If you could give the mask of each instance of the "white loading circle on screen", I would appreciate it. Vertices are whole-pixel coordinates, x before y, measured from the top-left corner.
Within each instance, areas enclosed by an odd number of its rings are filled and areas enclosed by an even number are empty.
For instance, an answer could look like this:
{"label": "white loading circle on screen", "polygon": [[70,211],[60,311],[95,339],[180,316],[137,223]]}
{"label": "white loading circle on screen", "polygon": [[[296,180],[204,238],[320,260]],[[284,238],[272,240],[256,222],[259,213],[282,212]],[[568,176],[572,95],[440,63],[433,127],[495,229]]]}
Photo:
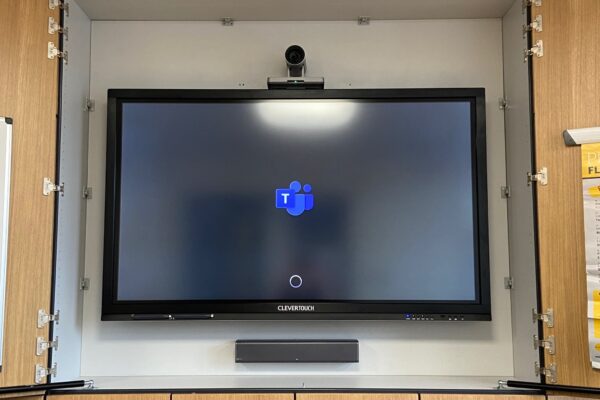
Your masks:
{"label": "white loading circle on screen", "polygon": [[289,279],[289,283],[292,288],[296,289],[301,287],[303,282],[301,277],[298,275],[292,275]]}

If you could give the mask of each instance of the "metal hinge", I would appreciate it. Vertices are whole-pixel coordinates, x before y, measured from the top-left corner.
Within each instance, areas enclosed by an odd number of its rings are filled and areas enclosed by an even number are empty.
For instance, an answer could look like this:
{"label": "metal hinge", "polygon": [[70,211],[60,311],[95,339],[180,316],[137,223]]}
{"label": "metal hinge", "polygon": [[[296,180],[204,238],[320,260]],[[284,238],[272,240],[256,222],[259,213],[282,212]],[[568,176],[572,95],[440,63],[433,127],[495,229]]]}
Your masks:
{"label": "metal hinge", "polygon": [[79,287],[81,291],[89,290],[90,286],[90,279],[88,278],[81,278],[80,281],[80,285]]}
{"label": "metal hinge", "polygon": [[524,62],[527,62],[529,57],[534,55],[537,57],[543,57],[544,53],[543,41],[541,40],[537,40],[534,46],[529,49],[525,49],[524,52]]}
{"label": "metal hinge", "polygon": [[92,199],[93,195],[93,191],[92,187],[84,187],[82,190],[82,198],[87,200]]}
{"label": "metal hinge", "polygon": [[44,352],[51,348],[58,350],[58,337],[57,337],[52,341],[47,341],[42,337],[38,337],[37,340],[36,350],[36,354],[37,356],[41,356]]}
{"label": "metal hinge", "polygon": [[514,283],[514,281],[512,277],[505,277],[504,280],[504,285],[505,289],[509,290],[513,289]]}
{"label": "metal hinge", "polygon": [[68,28],[66,27],[61,27],[59,23],[52,17],[48,17],[48,33],[51,34],[55,34],[57,33],[62,34],[65,40],[68,40]]}
{"label": "metal hinge", "polygon": [[90,98],[86,98],[84,104],[84,108],[83,108],[85,112],[94,112],[95,110],[95,100]]}
{"label": "metal hinge", "polygon": [[371,18],[367,16],[359,16],[357,19],[358,26],[359,25],[369,25],[370,23]]}
{"label": "metal hinge", "polygon": [[43,181],[43,195],[46,196],[53,192],[57,192],[61,194],[61,196],[64,196],[64,183],[57,185],[50,180],[50,178],[45,177]]}
{"label": "metal hinge", "polygon": [[541,32],[543,31],[543,20],[542,15],[537,15],[533,21],[529,24],[527,25],[523,25],[523,37],[526,37],[528,32],[532,31]]}
{"label": "metal hinge", "polygon": [[226,17],[221,19],[221,22],[223,26],[233,26],[234,24],[234,19],[229,17]]}
{"label": "metal hinge", "polygon": [[535,6],[538,7],[542,6],[542,0],[523,0],[522,3],[522,9],[524,10],[528,8],[529,7]]}
{"label": "metal hinge", "polygon": [[540,339],[539,340],[538,335],[533,335],[533,342],[534,350],[538,350],[541,347],[547,350],[550,355],[554,355],[555,353],[555,338],[554,336],[550,336],[546,339]]}
{"label": "metal hinge", "polygon": [[546,313],[537,313],[537,309],[532,309],[532,319],[534,323],[538,321],[541,321],[546,323],[549,328],[555,327],[554,326],[554,318],[553,309],[549,308],[550,309],[547,309]]}
{"label": "metal hinge", "polygon": [[506,110],[508,107],[508,100],[505,98],[498,98],[498,105],[500,110]]}
{"label": "metal hinge", "polygon": [[535,175],[530,172],[527,173],[527,183],[529,187],[534,182],[539,182],[540,185],[545,186],[548,184],[548,172],[547,167],[542,167]]}
{"label": "metal hinge", "polygon": [[506,185],[508,186],[501,186],[501,198],[503,198],[507,199],[511,197],[511,190],[510,186]]}
{"label": "metal hinge", "polygon": [[54,322],[58,324],[59,320],[60,312],[58,309],[55,314],[49,314],[44,311],[46,310],[40,309],[39,311],[38,309],[37,326],[38,328],[42,328],[50,322]]}
{"label": "metal hinge", "polygon": [[64,60],[65,64],[68,64],[68,52],[66,51],[61,51],[57,48],[53,42],[48,42],[48,51],[47,55],[48,59],[54,60],[56,58],[61,58]]}
{"label": "metal hinge", "polygon": [[539,363],[540,362],[535,362],[535,372],[536,376],[544,375],[550,383],[556,383],[556,364],[552,363],[547,367],[541,367]]}
{"label": "metal hinge", "polygon": [[60,9],[64,10],[65,16],[69,16],[69,4],[64,1],[58,0],[49,0],[49,7],[52,11],[53,10],[58,7]]}
{"label": "metal hinge", "polygon": [[36,364],[35,369],[35,384],[39,384],[43,383],[45,378],[50,375],[54,377],[56,376],[57,372],[57,366],[55,362],[51,368],[47,368],[40,364]]}

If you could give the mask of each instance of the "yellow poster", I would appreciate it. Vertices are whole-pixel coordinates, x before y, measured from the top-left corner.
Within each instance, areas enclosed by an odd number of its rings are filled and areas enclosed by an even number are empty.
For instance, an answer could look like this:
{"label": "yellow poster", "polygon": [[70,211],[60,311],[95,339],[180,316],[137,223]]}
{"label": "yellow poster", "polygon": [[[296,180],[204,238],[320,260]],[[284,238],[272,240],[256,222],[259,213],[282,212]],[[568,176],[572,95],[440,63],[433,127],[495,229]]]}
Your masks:
{"label": "yellow poster", "polygon": [[600,368],[600,143],[586,144],[581,146],[581,160],[582,166],[584,218],[586,263],[588,300],[588,333],[590,360],[593,368]]}
{"label": "yellow poster", "polygon": [[600,143],[594,143],[592,144],[585,144],[581,145],[582,163],[582,178],[600,178]]}

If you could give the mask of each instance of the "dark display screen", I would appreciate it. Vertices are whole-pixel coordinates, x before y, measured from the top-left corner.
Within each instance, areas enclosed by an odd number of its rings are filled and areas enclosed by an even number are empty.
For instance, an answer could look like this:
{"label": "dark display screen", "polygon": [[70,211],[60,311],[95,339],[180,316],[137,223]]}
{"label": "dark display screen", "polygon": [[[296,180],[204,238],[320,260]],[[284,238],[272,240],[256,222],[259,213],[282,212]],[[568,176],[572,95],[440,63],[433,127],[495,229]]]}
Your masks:
{"label": "dark display screen", "polygon": [[119,101],[115,136],[114,213],[112,259],[112,301],[170,303],[282,302],[445,303],[481,304],[480,213],[478,206],[478,183],[475,105],[472,98],[391,98],[334,98],[184,99],[124,99]]}

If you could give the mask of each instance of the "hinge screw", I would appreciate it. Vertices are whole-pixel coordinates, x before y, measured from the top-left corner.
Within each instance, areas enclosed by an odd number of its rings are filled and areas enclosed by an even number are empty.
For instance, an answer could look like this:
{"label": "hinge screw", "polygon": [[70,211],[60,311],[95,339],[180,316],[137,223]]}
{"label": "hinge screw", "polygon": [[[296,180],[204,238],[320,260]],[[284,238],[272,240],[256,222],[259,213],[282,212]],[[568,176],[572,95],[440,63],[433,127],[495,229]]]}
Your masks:
{"label": "hinge screw", "polygon": [[38,337],[37,340],[36,350],[36,354],[37,356],[41,356],[44,352],[51,348],[55,350],[58,350],[58,337],[57,337],[52,341],[47,341],[42,337]]}
{"label": "hinge screw", "polygon": [[527,181],[529,187],[534,182],[539,182],[540,185],[545,186],[548,184],[548,172],[547,167],[542,167],[537,173],[533,174],[530,172],[527,173]]}
{"label": "hinge screw", "polygon": [[522,7],[523,13],[528,7],[537,6],[535,7],[540,7],[542,4],[542,0],[523,0],[522,3]]}
{"label": "hinge screw", "polygon": [[82,198],[88,200],[92,199],[93,197],[93,191],[92,187],[84,187],[82,190]]}
{"label": "hinge screw", "polygon": [[88,278],[82,278],[80,281],[80,290],[85,291],[85,290],[89,290],[90,286],[90,279]]}
{"label": "hinge screw", "polygon": [[371,18],[367,16],[359,16],[357,20],[358,25],[369,25],[370,23]]}
{"label": "hinge screw", "polygon": [[38,328],[42,328],[50,322],[55,322],[57,325],[59,322],[60,312],[58,309],[55,314],[49,314],[44,311],[46,310],[40,309],[38,312],[37,324]]}
{"label": "hinge screw", "polygon": [[89,112],[91,112],[95,111],[95,101],[94,99],[86,98],[84,104],[84,111]]}
{"label": "hinge screw", "polygon": [[555,338],[554,336],[550,336],[546,339],[539,339],[538,335],[534,335],[533,338],[533,342],[534,350],[538,350],[541,347],[547,350],[550,355],[554,355],[555,353]]}
{"label": "hinge screw", "polygon": [[37,384],[41,384],[47,376],[51,375],[51,376],[55,377],[57,373],[57,366],[55,362],[51,368],[47,368],[40,364],[36,364],[35,369],[35,383]]}
{"label": "hinge screw", "polygon": [[535,310],[537,309],[532,309],[532,317],[533,323],[535,323],[539,321],[546,323],[549,328],[555,327],[554,326],[554,318],[553,309],[549,308],[550,309],[547,309],[546,313],[539,313]]}
{"label": "hinge screw", "polygon": [[524,39],[526,37],[528,32],[532,31],[541,32],[543,31],[543,19],[542,15],[537,15],[535,19],[528,25],[523,25],[523,35]]}
{"label": "hinge screw", "polygon": [[68,64],[68,52],[66,51],[61,51],[57,48],[53,42],[48,42],[48,51],[47,55],[48,59],[53,60],[56,58],[60,58],[64,60],[65,64]]}
{"label": "hinge screw", "polygon": [[49,0],[49,9],[53,10],[58,7],[60,9],[64,10],[65,16],[69,16],[69,4],[64,1],[58,0]]}
{"label": "hinge screw", "polygon": [[508,107],[508,100],[505,98],[499,98],[498,101],[499,109],[502,110],[506,110]]}
{"label": "hinge screw", "polygon": [[62,34],[65,40],[68,40],[68,28],[66,27],[61,27],[57,21],[52,17],[49,17],[48,22],[48,32],[49,34],[53,34],[57,33]]}
{"label": "hinge screw", "polygon": [[549,382],[552,383],[556,383],[557,379],[556,374],[556,364],[552,363],[546,367],[541,367],[539,363],[540,362],[535,362],[535,372],[536,376],[543,375],[545,375]]}
{"label": "hinge screw", "polygon": [[532,48],[524,50],[524,62],[527,62],[529,57],[534,55],[539,58],[539,57],[543,57],[544,53],[543,41],[541,40],[537,40],[535,44]]}
{"label": "hinge screw", "polygon": [[64,196],[64,183],[62,183],[58,185],[54,183],[49,178],[45,177],[43,181],[43,190],[42,192],[44,196],[48,196],[49,194],[53,192],[57,192],[61,194],[61,196]]}

